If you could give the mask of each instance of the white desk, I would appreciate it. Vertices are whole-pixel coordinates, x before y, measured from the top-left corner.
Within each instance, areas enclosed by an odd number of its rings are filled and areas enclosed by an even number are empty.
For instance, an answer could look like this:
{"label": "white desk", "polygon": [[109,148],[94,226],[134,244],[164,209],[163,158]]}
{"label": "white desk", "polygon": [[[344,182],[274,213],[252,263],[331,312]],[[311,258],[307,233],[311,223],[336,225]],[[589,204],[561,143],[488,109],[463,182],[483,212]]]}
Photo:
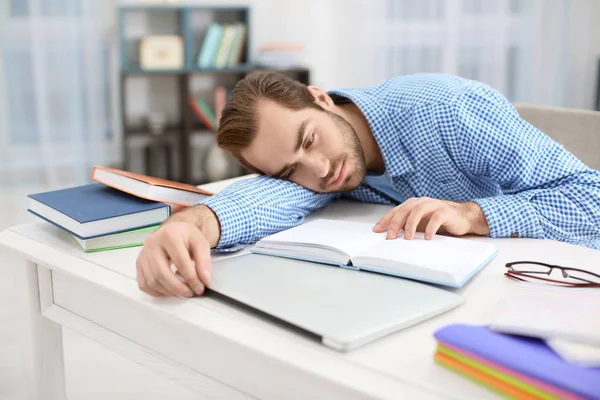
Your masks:
{"label": "white desk", "polygon": [[[497,398],[495,394],[435,364],[432,358],[435,346],[433,332],[442,326],[457,322],[483,324],[499,301],[508,294],[515,283],[503,276],[505,261],[530,259],[584,268],[600,261],[600,252],[553,241],[521,239],[474,239],[494,242],[500,254],[458,292],[466,298],[465,304],[452,311],[348,353],[339,353],[272,321],[220,300],[206,296],[192,299],[154,298],[139,291],[136,280],[135,261],[140,247],[86,254],[62,231],[42,221],[34,224],[16,226],[0,233],[0,243],[15,251],[3,251],[2,258],[12,263],[17,270],[22,341],[27,352],[24,365],[31,399],[65,399],[61,326],[66,326],[127,357],[196,391],[200,398],[241,399],[361,399],[370,398],[393,399],[476,399]],[[339,202],[310,216],[375,222],[387,210],[386,206]],[[208,185],[209,190],[219,190],[229,182]]]}

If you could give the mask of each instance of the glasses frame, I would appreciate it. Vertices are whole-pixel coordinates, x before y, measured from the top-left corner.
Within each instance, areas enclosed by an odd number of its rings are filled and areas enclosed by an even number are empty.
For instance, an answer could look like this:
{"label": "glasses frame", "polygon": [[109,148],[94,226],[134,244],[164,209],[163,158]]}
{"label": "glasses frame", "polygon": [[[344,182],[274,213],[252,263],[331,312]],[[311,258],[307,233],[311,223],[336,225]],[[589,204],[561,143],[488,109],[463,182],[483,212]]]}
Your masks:
{"label": "glasses frame", "polygon": [[[585,288],[600,288],[600,283],[592,282],[577,278],[571,278],[584,281],[580,283],[572,282],[566,282],[542,277],[541,275],[550,275],[554,269],[558,269],[565,278],[569,276],[568,271],[574,271],[581,272],[595,276],[600,280],[600,275],[586,270],[549,264],[535,261],[515,261],[506,263],[504,267],[508,268],[504,275],[511,279],[512,279],[524,282],[530,282],[526,278],[555,283],[559,284],[566,287]],[[548,268],[548,272],[530,271],[515,271],[512,266],[519,264],[533,264],[543,266]]]}

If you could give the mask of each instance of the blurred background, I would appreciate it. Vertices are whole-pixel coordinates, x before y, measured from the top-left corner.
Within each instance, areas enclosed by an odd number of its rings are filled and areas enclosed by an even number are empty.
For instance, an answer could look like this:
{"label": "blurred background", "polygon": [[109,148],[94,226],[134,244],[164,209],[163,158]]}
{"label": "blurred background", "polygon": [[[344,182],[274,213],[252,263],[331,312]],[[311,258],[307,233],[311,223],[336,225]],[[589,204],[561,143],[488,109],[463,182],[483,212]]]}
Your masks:
{"label": "blurred background", "polygon": [[[600,0],[257,0],[235,1],[0,0],[0,229],[34,219],[26,211],[26,194],[88,183],[92,164],[100,164],[195,184],[199,184],[245,173],[214,146],[214,133],[220,110],[236,81],[256,68],[279,70],[300,81],[326,89],[374,85],[392,77],[419,72],[443,72],[486,82],[514,102],[600,111]],[[116,398],[106,393],[146,393],[145,399],[169,392],[169,398],[192,398],[137,367],[80,339],[65,344],[71,398]],[[18,376],[12,360],[18,359],[9,346],[0,347],[0,375],[13,378],[0,381],[0,395],[11,393],[7,398],[17,398]],[[1,288],[0,316],[11,318],[10,285]],[[9,324],[0,324],[0,346],[15,335]],[[78,377],[99,372],[91,367],[103,363],[103,375],[77,384]]]}
{"label": "blurred background", "polygon": [[[585,109],[598,109],[600,45],[600,2],[593,0],[325,0],[185,1],[1,0],[0,11],[0,189],[26,185],[63,186],[87,182],[92,164],[103,164],[198,184],[240,172],[223,166],[222,160],[210,151],[213,134],[187,101],[201,99],[215,115],[219,113],[219,90],[225,90],[225,95],[246,72],[257,67],[282,69],[299,80],[325,89],[373,85],[395,76],[420,72],[442,72],[480,80],[499,90],[512,101]],[[242,35],[222,35],[221,45],[232,38],[230,60],[201,64],[201,55],[210,26],[214,24],[244,27]],[[172,52],[153,66],[152,52]],[[242,47],[234,56],[236,43]]]}

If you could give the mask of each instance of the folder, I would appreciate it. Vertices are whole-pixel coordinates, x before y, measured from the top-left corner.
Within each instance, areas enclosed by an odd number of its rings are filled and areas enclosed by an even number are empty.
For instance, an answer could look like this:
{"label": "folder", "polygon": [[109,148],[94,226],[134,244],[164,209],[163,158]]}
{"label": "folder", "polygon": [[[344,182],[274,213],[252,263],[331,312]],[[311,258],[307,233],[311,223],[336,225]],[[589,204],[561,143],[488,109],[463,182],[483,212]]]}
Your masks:
{"label": "folder", "polygon": [[[497,366],[514,377],[524,376],[528,378],[528,384],[532,384],[543,391],[549,392],[549,388],[556,393],[564,391],[573,395],[568,397],[575,398],[580,397],[600,400],[600,368],[588,368],[568,363],[555,353],[541,340],[527,337],[504,334],[495,332],[484,326],[475,326],[460,324],[454,324],[443,328],[435,332],[434,336],[440,345],[452,350],[457,350],[473,359],[483,360]],[[536,385],[536,380],[542,383]]]}

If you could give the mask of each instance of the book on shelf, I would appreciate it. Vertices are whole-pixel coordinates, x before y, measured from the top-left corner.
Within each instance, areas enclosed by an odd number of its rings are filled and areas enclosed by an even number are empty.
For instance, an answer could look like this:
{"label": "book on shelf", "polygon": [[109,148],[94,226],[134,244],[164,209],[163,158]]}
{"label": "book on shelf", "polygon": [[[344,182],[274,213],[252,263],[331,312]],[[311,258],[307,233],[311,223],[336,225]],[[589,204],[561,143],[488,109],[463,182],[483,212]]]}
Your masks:
{"label": "book on shelf", "polygon": [[245,24],[241,23],[237,23],[235,26],[235,35],[233,36],[231,48],[228,58],[227,64],[230,66],[234,66],[240,64],[242,61],[244,53],[244,46],[247,32],[247,28]]}
{"label": "book on shelf", "polygon": [[213,63],[215,68],[223,68],[228,66],[229,59],[229,55],[234,42],[237,29],[234,24],[225,24],[221,42],[217,53]]}
{"label": "book on shelf", "polygon": [[215,108],[215,119],[218,126],[222,114],[222,111],[225,106],[227,98],[227,91],[225,87],[220,85],[215,88],[214,92]]}
{"label": "book on shelf", "polygon": [[215,59],[223,34],[223,27],[221,24],[213,23],[207,28],[201,48],[198,57],[197,64],[199,68],[207,69],[213,67],[213,60]]}
{"label": "book on shelf", "polygon": [[144,242],[160,225],[154,225],[148,227],[112,234],[105,235],[87,239],[83,239],[73,236],[74,239],[85,252],[97,252],[137,246],[142,246]]}
{"label": "book on shelf", "polygon": [[197,63],[198,67],[203,69],[232,67],[241,63],[244,56],[244,45],[246,41],[247,33],[247,25],[241,22],[227,23],[223,24],[215,23],[210,24],[206,30],[198,56]]}
{"label": "book on shelf", "polygon": [[216,131],[218,127],[218,122],[214,112],[208,105],[200,95],[195,97],[190,95],[188,102],[190,106],[194,112],[203,123],[208,130]]}
{"label": "book on shelf", "polygon": [[92,167],[91,176],[93,180],[121,191],[147,200],[185,207],[194,205],[213,194],[209,192],[191,185],[173,181],[107,167],[96,165]]}
{"label": "book on shelf", "polygon": [[382,273],[452,287],[461,287],[497,254],[495,247],[489,243],[435,234],[431,240],[425,240],[422,233],[417,233],[413,240],[406,240],[402,237],[392,240],[386,240],[386,233],[374,233],[372,224],[359,222],[319,219],[295,227],[264,238],[257,242],[252,251],[258,253],[337,265],[344,267]]}
{"label": "book on shelf", "polygon": [[205,112],[199,105],[196,100],[195,96],[190,95],[188,98],[188,104],[198,118],[204,125],[207,129],[213,131],[215,130],[216,122],[211,119],[210,115]]}
{"label": "book on shelf", "polygon": [[143,199],[113,188],[97,183],[85,185],[39,193],[29,195],[28,211],[62,229],[80,239],[88,239],[110,234],[118,233],[160,224],[171,215],[171,207],[167,204]]}

